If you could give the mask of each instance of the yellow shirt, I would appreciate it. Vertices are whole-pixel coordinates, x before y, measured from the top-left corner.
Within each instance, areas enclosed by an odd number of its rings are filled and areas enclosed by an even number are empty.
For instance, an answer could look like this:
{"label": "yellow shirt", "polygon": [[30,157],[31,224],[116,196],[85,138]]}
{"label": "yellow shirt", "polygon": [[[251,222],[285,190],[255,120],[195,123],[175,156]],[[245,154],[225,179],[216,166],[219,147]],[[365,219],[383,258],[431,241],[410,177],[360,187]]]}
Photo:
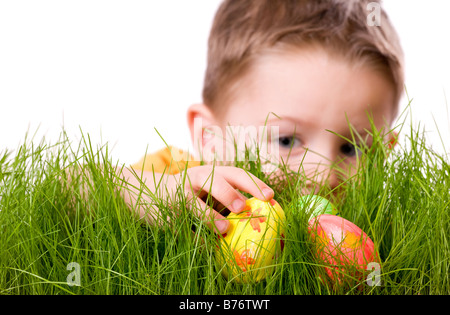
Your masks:
{"label": "yellow shirt", "polygon": [[185,169],[200,165],[200,162],[195,160],[194,157],[187,152],[183,151],[172,146],[168,146],[152,154],[148,154],[142,158],[139,162],[134,164],[131,166],[134,170],[153,171],[156,173],[176,174],[185,170]]}

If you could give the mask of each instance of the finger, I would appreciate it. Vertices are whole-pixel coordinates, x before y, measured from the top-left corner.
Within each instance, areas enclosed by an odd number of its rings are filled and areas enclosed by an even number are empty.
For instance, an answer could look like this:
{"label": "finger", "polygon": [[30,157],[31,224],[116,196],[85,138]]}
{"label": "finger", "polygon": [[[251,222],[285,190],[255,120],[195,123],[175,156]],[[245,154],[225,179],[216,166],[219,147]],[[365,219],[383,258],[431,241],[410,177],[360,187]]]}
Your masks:
{"label": "finger", "polygon": [[203,185],[201,189],[206,192],[219,203],[233,212],[238,213],[244,210],[246,206],[245,202],[246,198],[240,193],[220,174],[216,174],[213,179],[209,180]]}
{"label": "finger", "polygon": [[272,189],[263,182],[253,175],[235,167],[226,167],[224,168],[216,169],[214,176],[210,176],[207,181],[200,189],[207,192],[223,205],[233,212],[238,213],[242,212],[246,207],[246,199],[237,189],[247,192],[261,200],[268,201],[272,199],[274,194]]}
{"label": "finger", "polygon": [[202,193],[206,192],[234,213],[242,212],[246,207],[246,199],[237,189],[248,193],[261,200],[269,201],[273,198],[274,194],[273,190],[267,185],[255,176],[241,169],[234,167],[219,167],[215,168],[203,168],[201,172],[197,172],[195,177],[191,178],[187,184],[186,189],[198,196]]}
{"label": "finger", "polygon": [[212,198],[212,200],[216,201],[233,212],[238,213],[244,210],[246,205],[245,202],[246,198],[227,182],[219,170],[219,168],[203,168],[202,172],[198,172],[190,179],[185,188],[188,191],[193,195],[201,198],[202,195],[208,194],[208,198]]}
{"label": "finger", "polygon": [[222,173],[224,177],[230,185],[236,189],[246,192],[259,199],[265,201],[270,201],[274,196],[274,191],[266,184],[261,180],[252,174],[242,169],[234,167],[226,167],[227,169]]}
{"label": "finger", "polygon": [[229,221],[223,216],[209,206],[201,199],[197,197],[192,197],[190,204],[190,210],[208,226],[216,232],[222,234],[226,233],[229,227]]}

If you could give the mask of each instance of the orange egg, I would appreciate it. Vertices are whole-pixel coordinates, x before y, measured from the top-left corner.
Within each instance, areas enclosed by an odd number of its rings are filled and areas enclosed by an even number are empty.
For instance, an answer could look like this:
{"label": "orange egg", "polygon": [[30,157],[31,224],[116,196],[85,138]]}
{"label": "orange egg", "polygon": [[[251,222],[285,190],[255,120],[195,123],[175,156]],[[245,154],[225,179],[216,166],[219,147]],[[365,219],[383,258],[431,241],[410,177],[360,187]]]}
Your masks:
{"label": "orange egg", "polygon": [[225,277],[241,282],[256,282],[265,278],[273,272],[274,264],[282,249],[282,235],[284,231],[285,217],[284,211],[276,201],[272,199],[269,203],[254,198],[246,200],[246,209],[242,212],[238,214],[231,213],[227,218],[230,223],[229,231],[220,238],[220,253],[217,255],[219,264],[222,268],[222,272]]}
{"label": "orange egg", "polygon": [[368,237],[366,233],[353,223],[343,218],[334,215],[324,214],[310,220],[309,225],[309,231],[317,249],[317,257],[321,260],[328,266],[324,268],[332,280],[337,280],[340,282],[347,276],[354,278],[360,279],[365,272],[369,263],[379,261],[375,251],[373,241]]}

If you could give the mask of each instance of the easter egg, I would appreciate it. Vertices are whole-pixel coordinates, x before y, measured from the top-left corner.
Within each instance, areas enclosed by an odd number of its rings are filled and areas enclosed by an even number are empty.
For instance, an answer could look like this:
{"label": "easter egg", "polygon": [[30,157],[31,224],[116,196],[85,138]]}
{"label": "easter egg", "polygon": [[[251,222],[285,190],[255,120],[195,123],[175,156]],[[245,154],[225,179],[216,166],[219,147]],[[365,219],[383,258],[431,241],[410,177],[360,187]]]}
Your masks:
{"label": "easter egg", "polygon": [[227,218],[230,223],[229,229],[226,234],[222,235],[219,246],[220,252],[217,256],[219,261],[219,265],[222,266],[222,273],[226,278],[235,280],[242,283],[255,282],[262,280],[272,273],[275,261],[281,252],[283,244],[282,237],[284,231],[285,217],[284,211],[276,201],[272,199],[268,202],[262,201],[255,198],[251,198],[246,201],[246,207],[244,211],[238,214],[233,213],[229,214]]}
{"label": "easter egg", "polygon": [[336,215],[337,211],[336,207],[327,199],[317,195],[305,195],[300,198],[298,204],[299,204],[299,208],[304,210],[309,215],[309,220],[319,215],[324,214]]}
{"label": "easter egg", "polygon": [[324,262],[329,267],[325,267],[326,272],[331,279],[341,282],[347,276],[352,279],[361,279],[362,275],[366,273],[368,264],[374,262],[378,262],[378,257],[375,251],[373,241],[355,224],[343,218],[334,215],[324,214],[310,220],[309,225],[309,231],[316,247],[318,258]]}

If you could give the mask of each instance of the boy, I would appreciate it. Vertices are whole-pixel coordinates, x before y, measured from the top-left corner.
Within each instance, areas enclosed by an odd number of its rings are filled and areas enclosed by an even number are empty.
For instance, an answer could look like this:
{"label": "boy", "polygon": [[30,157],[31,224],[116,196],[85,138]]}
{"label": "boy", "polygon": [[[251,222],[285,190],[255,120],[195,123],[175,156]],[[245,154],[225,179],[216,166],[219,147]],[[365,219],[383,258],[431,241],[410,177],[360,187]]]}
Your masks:
{"label": "boy", "polygon": [[[194,147],[204,154],[210,153],[218,160],[226,161],[225,153],[217,142],[210,144],[218,139],[210,136],[210,132],[226,135],[228,126],[263,126],[276,131],[265,138],[281,160],[295,170],[301,164],[305,175],[318,174],[320,183],[335,189],[343,178],[336,168],[348,170],[347,176],[357,167],[357,149],[338,135],[352,139],[349,124],[371,145],[367,130],[371,130],[368,113],[378,130],[388,130],[396,117],[403,87],[403,58],[399,40],[385,13],[378,2],[361,0],[224,0],[216,15],[209,39],[208,63],[203,90],[203,104],[192,105],[188,110],[187,117]],[[136,199],[134,187],[140,187],[140,181],[133,175],[135,171],[150,190],[166,198],[175,192],[185,176],[184,194],[193,202],[192,210],[220,233],[227,232],[229,222],[217,211],[207,206],[202,197],[209,194],[232,212],[238,213],[244,210],[245,198],[238,190],[246,192],[257,198],[268,201],[275,196],[273,190],[257,178],[236,167],[221,165],[202,165],[172,148],[167,148],[158,153],[146,156],[142,161],[123,171],[122,175],[130,184],[130,193],[125,196],[127,202],[134,204]],[[141,207],[140,217],[151,221],[158,211],[156,207],[149,209]],[[380,27],[369,22],[370,8],[379,9]],[[312,190],[314,184],[306,179]]]}

